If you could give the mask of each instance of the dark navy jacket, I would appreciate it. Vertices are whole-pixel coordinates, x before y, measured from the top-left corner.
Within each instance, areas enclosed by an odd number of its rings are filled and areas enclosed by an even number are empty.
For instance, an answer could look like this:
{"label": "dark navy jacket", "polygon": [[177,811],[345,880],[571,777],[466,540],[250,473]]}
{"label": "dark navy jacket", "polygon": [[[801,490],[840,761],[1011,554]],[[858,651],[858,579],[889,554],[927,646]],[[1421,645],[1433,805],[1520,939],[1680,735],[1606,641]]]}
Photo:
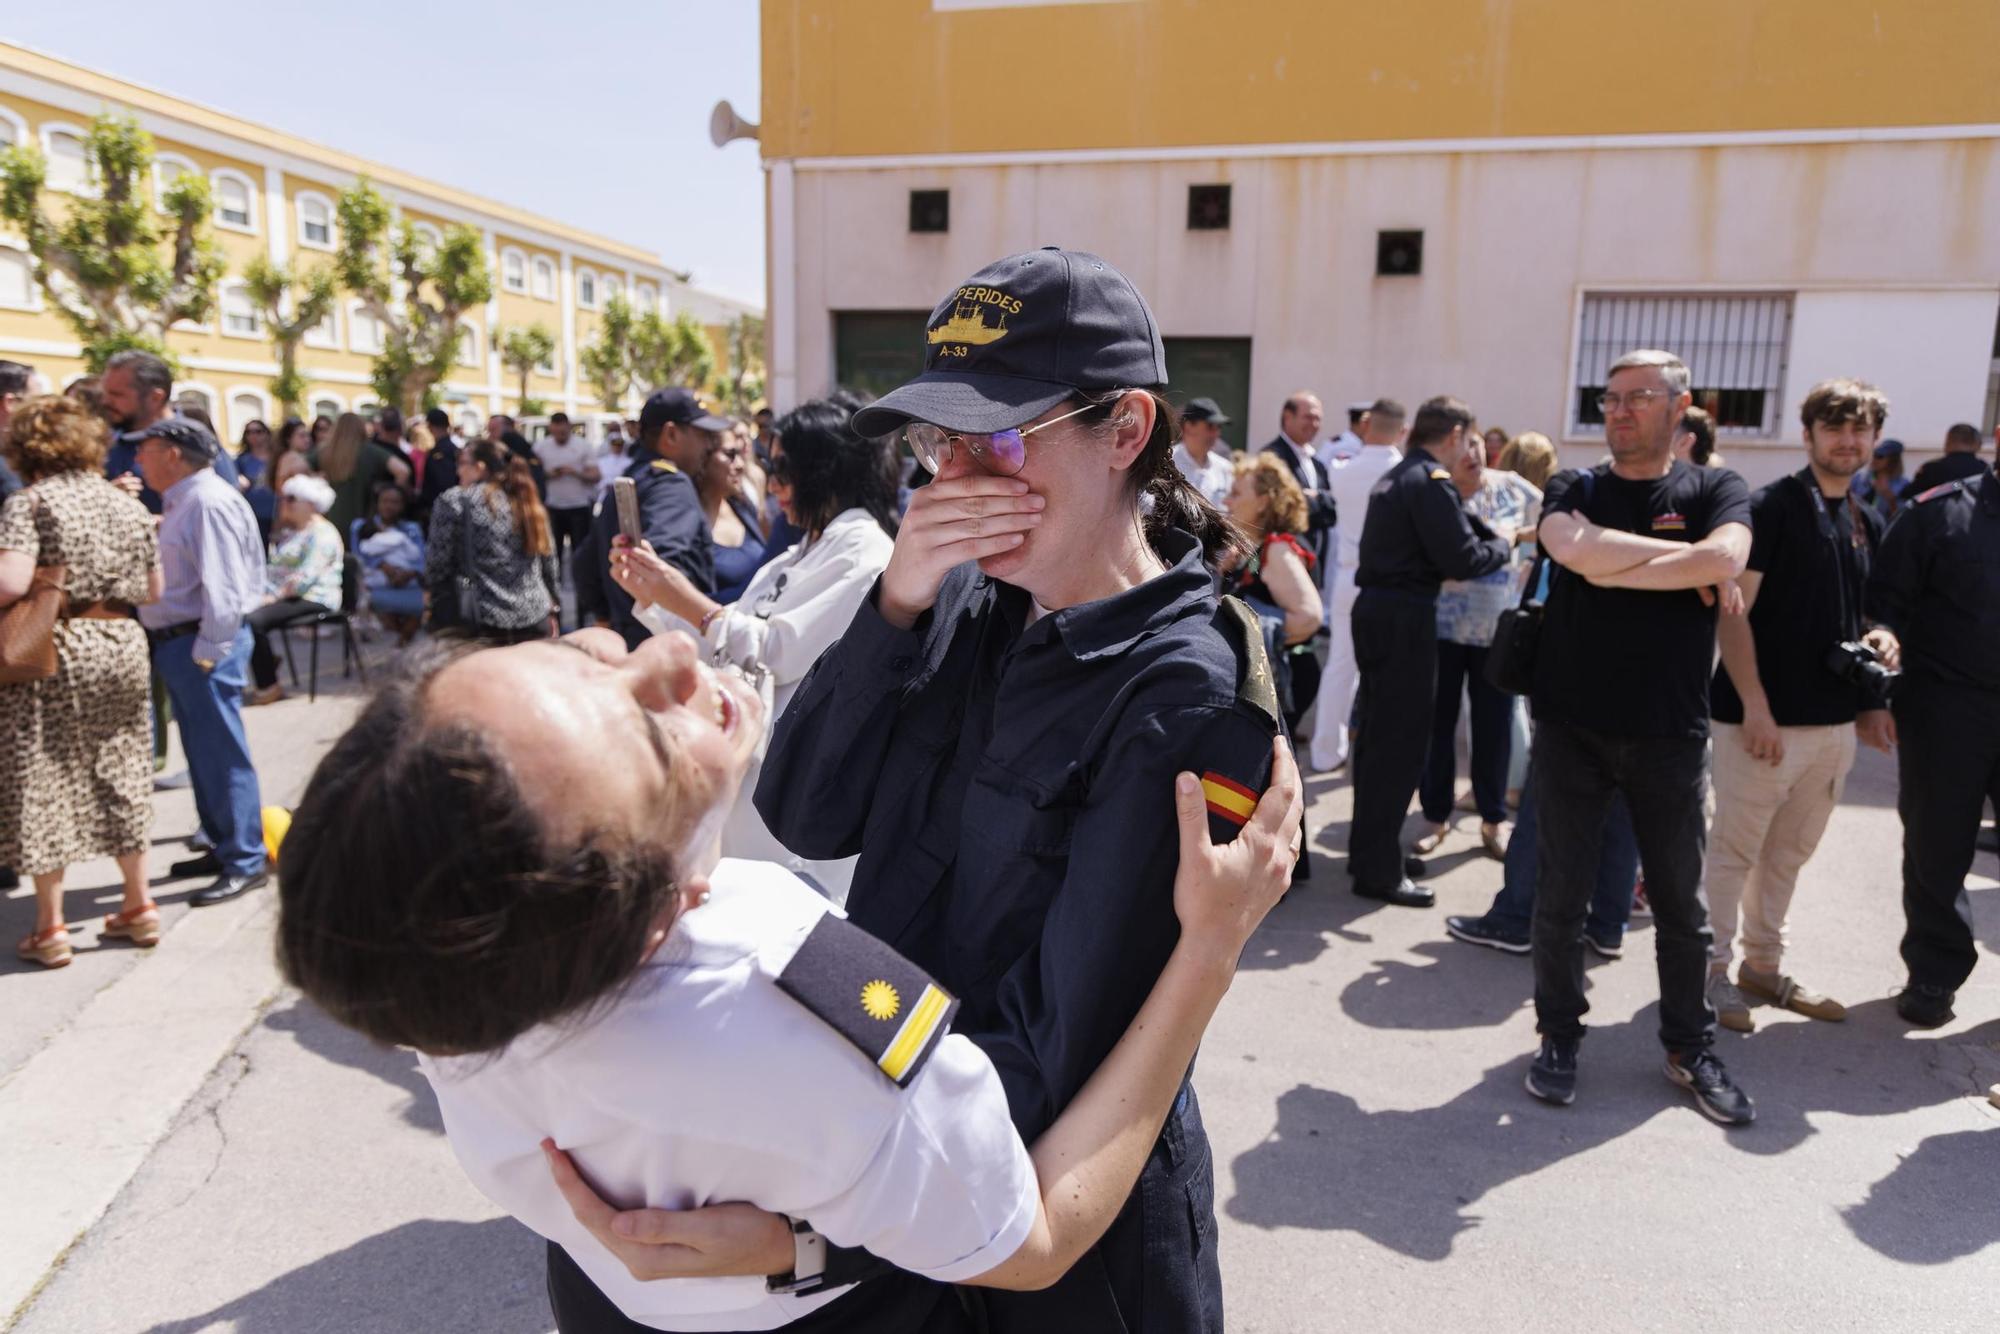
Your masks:
{"label": "dark navy jacket", "polygon": [[1866,601],[1867,616],[1895,631],[1902,643],[1905,693],[1934,684],[2000,691],[2000,478],[1991,473],[1951,482],[1909,498],[1886,532],[1870,573]]}
{"label": "dark navy jacket", "polygon": [[[716,590],[710,530],[692,479],[650,449],[634,450],[626,476],[633,480],[644,536],[662,560],[679,568],[703,594],[713,596]],[[613,539],[619,532],[617,506],[608,490],[586,538],[571,561],[579,613],[602,616],[634,649],[652,633],[634,616],[632,599],[610,576],[608,561]]]}
{"label": "dark navy jacket", "polygon": [[[1175,532],[1162,544],[1175,563],[1166,574],[1107,599],[1052,613],[1024,629],[1029,596],[966,565],[948,576],[935,606],[908,632],[889,626],[869,600],[804,682],[776,727],[755,796],[758,810],[785,846],[810,859],[861,855],[847,909],[853,920],[926,969],[963,1002],[955,1028],[976,1040],[997,1066],[1019,1132],[1031,1143],[1071,1099],[1125,1031],[1179,936],[1171,895],[1178,854],[1172,785],[1177,771],[1211,774],[1256,793],[1266,785],[1277,719],[1242,683],[1269,672],[1260,647],[1234,631],[1192,538]],[[1165,1331],[1219,1329],[1221,1304],[1214,1249],[1213,1168],[1191,1091],[1185,1088],[1133,1198],[1098,1248],[1047,1293],[985,1294],[994,1330],[1126,1328]],[[1238,826],[1211,815],[1212,836],[1230,838]]]}

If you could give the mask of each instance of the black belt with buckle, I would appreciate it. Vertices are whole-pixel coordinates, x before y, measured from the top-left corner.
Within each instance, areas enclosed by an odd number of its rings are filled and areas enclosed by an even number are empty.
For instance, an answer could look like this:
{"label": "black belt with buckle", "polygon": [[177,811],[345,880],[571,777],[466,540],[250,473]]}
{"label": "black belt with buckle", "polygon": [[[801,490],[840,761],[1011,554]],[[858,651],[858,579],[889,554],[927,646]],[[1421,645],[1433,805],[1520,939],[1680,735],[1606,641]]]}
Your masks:
{"label": "black belt with buckle", "polygon": [[197,634],[200,627],[200,621],[190,621],[162,628],[148,628],[147,635],[151,646],[156,647],[180,638]]}

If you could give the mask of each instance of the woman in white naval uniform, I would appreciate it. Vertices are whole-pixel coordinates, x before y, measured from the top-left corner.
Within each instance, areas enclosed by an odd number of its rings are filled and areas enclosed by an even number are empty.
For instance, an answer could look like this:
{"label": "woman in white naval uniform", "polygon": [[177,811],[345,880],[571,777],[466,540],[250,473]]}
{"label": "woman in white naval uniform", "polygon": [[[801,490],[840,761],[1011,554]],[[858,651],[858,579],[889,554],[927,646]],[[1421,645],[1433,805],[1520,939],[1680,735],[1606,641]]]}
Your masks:
{"label": "woman in white naval uniform", "polygon": [[[756,694],[703,665],[686,635],[656,637],[629,654],[615,634],[587,632],[580,639],[433,656],[384,689],[320,764],[296,813],[281,859],[280,957],[287,976],[339,1021],[377,1039],[417,1048],[460,1164],[484,1193],[549,1240],[551,1298],[561,1330],[957,1330],[970,1328],[945,1282],[1028,1288],[1051,1283],[1094,1243],[1130,1193],[1248,935],[1286,886],[1301,818],[1296,770],[1280,747],[1269,792],[1236,842],[1211,848],[1202,789],[1186,774],[1174,784],[1184,851],[1174,893],[1180,943],[1129,1030],[1060,1119],[1029,1148],[1016,1137],[997,1075],[976,1046],[947,1032],[953,1000],[780,867],[715,860],[715,835],[763,729]],[[792,1218],[839,1246],[864,1247],[899,1269],[856,1285],[792,1295],[751,1277],[640,1280],[558,1192],[548,1150],[557,1144],[612,1202],[679,1209],[734,1200]],[[794,1267],[792,1239],[783,1233],[762,1242],[767,1271]],[[428,813],[456,812],[441,836]]]}

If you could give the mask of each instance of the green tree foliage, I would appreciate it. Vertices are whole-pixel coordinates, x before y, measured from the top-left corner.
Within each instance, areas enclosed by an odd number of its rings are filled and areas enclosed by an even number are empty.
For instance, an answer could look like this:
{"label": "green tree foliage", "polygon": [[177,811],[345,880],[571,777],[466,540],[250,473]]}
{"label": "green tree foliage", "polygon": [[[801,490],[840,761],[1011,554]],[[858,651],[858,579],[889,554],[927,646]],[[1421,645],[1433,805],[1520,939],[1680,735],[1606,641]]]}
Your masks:
{"label": "green tree foliage", "polygon": [[177,321],[205,322],[212,314],[225,260],[208,227],[211,198],[207,181],[185,172],[167,187],[161,202],[172,232],[163,235],[153,197],[153,141],[133,117],[107,113],[95,117],[84,141],[90,188],[69,197],[58,214],[46,207],[47,160],[38,147],[16,146],[0,151],[0,216],[26,238],[33,278],[78,337],[87,366],[95,373],[119,350],[136,347],[167,357],[166,332]]}
{"label": "green tree foliage", "polygon": [[499,346],[502,363],[517,375],[519,380],[518,411],[523,416],[539,415],[542,404],[529,396],[529,376],[534,369],[550,362],[556,346],[556,335],[546,325],[538,322],[524,328],[509,329],[502,336]]}
{"label": "green tree foliage", "polygon": [[384,328],[384,346],[371,367],[371,381],[382,402],[396,404],[407,418],[434,402],[436,389],[452,367],[463,331],[458,320],[465,311],[482,306],[492,295],[492,280],[479,234],[464,225],[451,225],[435,245],[408,224],[394,224],[390,205],[365,177],[342,193],[337,208],[341,237],[335,265],[340,282]]}
{"label": "green tree foliage", "polygon": [[250,299],[258,309],[280,367],[280,373],[268,383],[283,415],[298,415],[308,392],[307,378],[297,369],[297,350],[304,335],[320,323],[333,308],[338,289],[335,271],[324,264],[302,272],[274,263],[259,255],[243,271]]}
{"label": "green tree foliage", "polygon": [[620,293],[607,298],[593,340],[578,352],[578,369],[597,394],[605,411],[615,413],[624,411],[624,402],[633,384],[633,345],[638,322],[624,296]]}
{"label": "green tree foliage", "polygon": [[714,376],[717,361],[706,330],[689,312],[682,312],[671,320],[664,320],[654,311],[641,317],[634,331],[632,362],[634,378],[648,390],[666,387],[707,388]]}
{"label": "green tree foliage", "polygon": [[765,324],[761,316],[743,315],[731,322],[726,331],[729,370],[719,387],[719,394],[734,415],[746,419],[751,416],[755,403],[764,396],[766,377],[764,354],[765,342]]}

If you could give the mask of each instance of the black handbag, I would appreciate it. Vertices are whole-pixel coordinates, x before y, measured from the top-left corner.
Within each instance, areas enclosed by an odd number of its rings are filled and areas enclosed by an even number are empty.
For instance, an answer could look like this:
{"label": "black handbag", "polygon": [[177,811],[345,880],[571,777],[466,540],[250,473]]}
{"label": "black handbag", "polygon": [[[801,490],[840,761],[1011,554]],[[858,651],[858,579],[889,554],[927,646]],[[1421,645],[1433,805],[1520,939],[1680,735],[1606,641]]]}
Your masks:
{"label": "black handbag", "polygon": [[1548,559],[1538,551],[1518,605],[1501,612],[1486,658],[1484,672],[1487,683],[1504,693],[1525,696],[1532,692],[1538,647],[1543,624],[1545,604],[1540,581]]}

